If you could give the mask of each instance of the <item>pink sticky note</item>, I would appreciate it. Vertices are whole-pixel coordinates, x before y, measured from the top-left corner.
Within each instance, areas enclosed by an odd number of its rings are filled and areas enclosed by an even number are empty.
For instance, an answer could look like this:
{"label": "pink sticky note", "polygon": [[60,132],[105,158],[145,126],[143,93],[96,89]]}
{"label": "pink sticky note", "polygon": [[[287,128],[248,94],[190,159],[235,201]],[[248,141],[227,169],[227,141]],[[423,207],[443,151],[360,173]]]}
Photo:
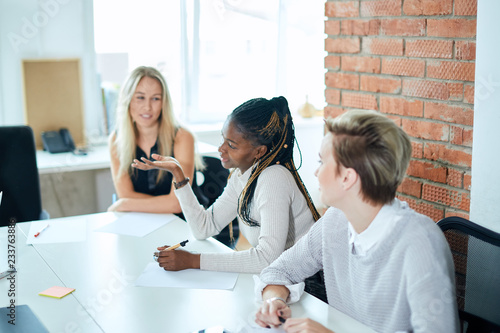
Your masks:
{"label": "pink sticky note", "polygon": [[61,298],[69,294],[75,290],[75,288],[70,288],[57,286],[53,286],[53,287],[47,289],[39,293],[39,295],[44,296],[56,298]]}

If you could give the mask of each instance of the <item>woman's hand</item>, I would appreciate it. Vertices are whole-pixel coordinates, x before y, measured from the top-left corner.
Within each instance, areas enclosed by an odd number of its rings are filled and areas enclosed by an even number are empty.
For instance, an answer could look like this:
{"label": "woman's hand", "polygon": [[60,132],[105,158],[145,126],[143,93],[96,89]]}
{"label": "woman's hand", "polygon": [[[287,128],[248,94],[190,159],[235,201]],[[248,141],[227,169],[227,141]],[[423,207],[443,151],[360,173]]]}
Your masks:
{"label": "woman's hand", "polygon": [[178,161],[174,157],[163,156],[156,154],[152,154],[151,157],[154,161],[149,160],[143,157],[142,157],[140,162],[137,158],[133,160],[132,167],[145,171],[155,169],[159,169],[168,171],[172,173],[176,181],[181,181],[185,179],[184,173],[182,167]]}
{"label": "woman's hand", "polygon": [[158,258],[158,262],[161,267],[168,271],[176,271],[193,268],[198,270],[200,267],[200,254],[193,254],[187,251],[181,250],[180,249],[174,250],[170,250],[164,251],[169,246],[164,246],[162,247],[158,247],[159,252],[154,253]]}
{"label": "woman's hand", "polygon": [[268,328],[280,326],[283,322],[287,323],[286,322],[291,315],[291,310],[286,303],[280,300],[270,300],[270,299],[263,302],[260,309],[256,314],[256,322],[259,326]]}

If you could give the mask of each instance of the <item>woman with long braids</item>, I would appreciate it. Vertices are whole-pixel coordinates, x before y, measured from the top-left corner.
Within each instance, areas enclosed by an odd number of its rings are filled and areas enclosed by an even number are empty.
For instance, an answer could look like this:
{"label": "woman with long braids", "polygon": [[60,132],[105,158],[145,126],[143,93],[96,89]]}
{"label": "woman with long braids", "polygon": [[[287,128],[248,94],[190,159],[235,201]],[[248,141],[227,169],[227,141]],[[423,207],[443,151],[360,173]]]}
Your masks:
{"label": "woman with long braids", "polygon": [[157,155],[152,155],[154,161],[143,158],[142,161],[135,160],[133,166],[142,170],[149,170],[155,168],[169,171],[173,175],[176,195],[180,203],[182,210],[195,238],[204,239],[216,235],[237,216],[240,232],[253,247],[247,250],[228,253],[214,253],[194,254],[183,250],[163,251],[165,247],[159,247],[158,259],[159,265],[165,269],[174,271],[192,268],[217,271],[259,273],[277,258],[281,253],[295,244],[310,228],[319,216],[293,162],[294,128],[287,101],[283,96],[270,99],[258,98],[247,101],[235,109],[228,117],[222,129],[222,142],[219,148],[222,165],[227,169],[232,169],[225,190],[213,205],[206,209],[198,203],[182,167],[174,158]]}

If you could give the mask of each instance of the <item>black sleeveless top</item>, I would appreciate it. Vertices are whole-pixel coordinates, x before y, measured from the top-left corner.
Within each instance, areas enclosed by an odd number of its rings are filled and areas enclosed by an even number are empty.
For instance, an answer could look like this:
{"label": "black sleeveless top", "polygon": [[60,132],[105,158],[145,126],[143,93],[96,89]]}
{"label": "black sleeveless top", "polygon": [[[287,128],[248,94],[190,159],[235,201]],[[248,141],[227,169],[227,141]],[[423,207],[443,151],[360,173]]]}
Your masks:
{"label": "black sleeveless top", "polygon": [[[155,169],[146,171],[134,169],[131,179],[136,192],[143,193],[155,196],[161,195],[165,195],[170,193],[172,184],[172,173],[166,172],[164,176],[157,185],[157,182],[156,182],[159,170]],[[139,161],[143,157],[148,158],[148,155],[138,146],[136,146],[136,152],[135,156]],[[151,149],[151,154],[158,153],[157,141]]]}
{"label": "black sleeveless top", "polygon": [[[170,172],[167,171],[159,183],[156,182],[159,170],[155,169],[146,171],[142,170],[134,169],[131,178],[135,192],[139,192],[155,196],[170,194],[171,190],[173,177]],[[193,191],[199,202],[199,203],[207,208],[209,201],[207,197],[203,194],[201,190],[197,185],[196,175],[196,171],[195,169],[192,186]],[[136,157],[139,161],[143,157],[148,158],[148,155],[138,146],[136,146]],[[158,154],[158,150],[157,141],[151,149],[151,155],[155,153]],[[175,214],[182,218],[183,218],[182,214]],[[172,157],[175,157],[172,150]]]}

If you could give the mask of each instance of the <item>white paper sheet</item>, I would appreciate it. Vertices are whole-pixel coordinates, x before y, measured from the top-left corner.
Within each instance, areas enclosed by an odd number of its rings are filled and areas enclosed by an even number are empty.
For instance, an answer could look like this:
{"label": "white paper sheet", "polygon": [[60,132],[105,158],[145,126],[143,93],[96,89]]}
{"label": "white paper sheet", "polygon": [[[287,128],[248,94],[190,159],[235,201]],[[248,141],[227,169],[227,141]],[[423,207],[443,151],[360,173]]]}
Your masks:
{"label": "white paper sheet", "polygon": [[250,324],[235,330],[228,330],[226,329],[222,326],[211,327],[203,330],[192,332],[193,333],[229,333],[284,333],[285,331],[281,327],[277,328],[265,328],[259,327],[256,323],[255,325],[251,324]]}
{"label": "white paper sheet", "polygon": [[[30,228],[27,239],[27,244],[61,243],[72,242],[82,242],[86,240],[87,221],[86,218],[80,217],[76,217],[74,218],[69,218],[54,220],[43,220],[31,222]],[[42,231],[38,237],[33,236],[48,224],[50,225],[46,229]]]}
{"label": "white paper sheet", "polygon": [[139,237],[143,237],[172,221],[177,217],[174,215],[170,215],[147,213],[137,213],[131,212],[129,213],[125,213],[119,216],[118,219],[102,227],[96,229],[93,231],[102,232],[106,232]]}
{"label": "white paper sheet", "polygon": [[148,264],[135,283],[136,286],[155,287],[189,288],[194,289],[221,289],[228,290],[234,288],[236,282],[239,274],[237,273],[223,272],[205,271],[197,269],[190,269],[174,272],[166,271],[155,262],[153,262]]}
{"label": "white paper sheet", "polygon": [[249,325],[242,329],[237,332],[246,333],[284,333],[285,331],[281,326],[277,328],[265,328],[261,327],[256,324],[249,324]]}

